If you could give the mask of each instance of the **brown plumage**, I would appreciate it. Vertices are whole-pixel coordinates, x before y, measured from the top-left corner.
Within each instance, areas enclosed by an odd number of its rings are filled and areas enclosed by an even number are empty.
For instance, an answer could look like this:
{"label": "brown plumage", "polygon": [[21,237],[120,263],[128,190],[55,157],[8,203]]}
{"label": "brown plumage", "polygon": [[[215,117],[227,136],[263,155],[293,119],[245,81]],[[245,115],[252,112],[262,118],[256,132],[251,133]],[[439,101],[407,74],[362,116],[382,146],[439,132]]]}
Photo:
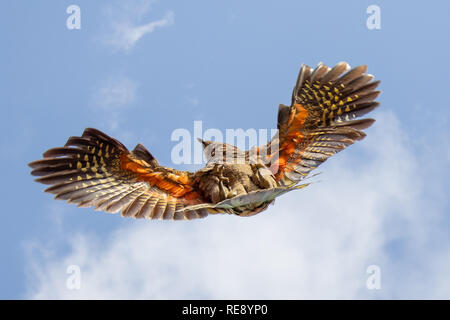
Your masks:
{"label": "brown plumage", "polygon": [[287,192],[305,187],[309,184],[297,184],[314,169],[331,156],[366,136],[363,131],[373,123],[374,119],[355,119],[375,109],[380,104],[374,100],[380,92],[375,90],[380,81],[373,81],[373,76],[366,74],[367,66],[360,66],[348,71],[349,65],[343,61],[332,68],[320,64],[314,69],[302,64],[293,92],[290,106],[280,105],[278,113],[278,133],[267,145],[244,152],[234,146],[210,141],[201,141],[208,161],[204,168],[193,173],[161,166],[146,148],[139,143],[131,152],[121,143],[96,129],[87,128],[81,137],[70,137],[64,147],[51,149],[43,154],[43,159],[31,162],[32,175],[39,176],[36,181],[50,186],[44,191],[55,194],[55,199],[66,200],[81,207],[90,207],[108,212],[120,212],[127,217],[157,219],[188,219],[201,218],[213,213],[228,213],[243,216],[254,215],[264,210],[279,196]]}

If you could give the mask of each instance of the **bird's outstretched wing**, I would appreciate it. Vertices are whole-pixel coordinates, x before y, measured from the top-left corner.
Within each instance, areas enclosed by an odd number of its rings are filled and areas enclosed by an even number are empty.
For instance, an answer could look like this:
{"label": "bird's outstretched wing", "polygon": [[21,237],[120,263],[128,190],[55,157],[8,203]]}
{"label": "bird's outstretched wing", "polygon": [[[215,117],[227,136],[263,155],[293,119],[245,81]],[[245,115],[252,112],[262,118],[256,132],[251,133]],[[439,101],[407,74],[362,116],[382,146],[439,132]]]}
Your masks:
{"label": "bird's outstretched wing", "polygon": [[347,63],[341,62],[332,69],[321,63],[314,69],[302,64],[293,92],[291,106],[280,105],[278,116],[278,133],[269,144],[269,149],[275,149],[274,144],[278,146],[277,159],[272,162],[271,170],[281,185],[287,186],[295,184],[309,174],[309,172],[318,166],[331,156],[357,141],[362,139],[366,136],[362,130],[367,128],[375,121],[371,119],[355,119],[375,109],[380,104],[374,101],[381,91],[375,91],[380,81],[373,81],[373,76],[366,73],[367,69],[365,65],[359,66],[347,72],[350,68]]}
{"label": "bird's outstretched wing", "polygon": [[201,194],[195,189],[191,173],[160,166],[157,161],[143,145],[139,144],[131,152],[120,142],[95,129],[87,128],[81,137],[70,137],[64,147],[51,149],[43,154],[43,159],[32,162],[28,165],[33,168],[32,175],[41,176],[35,180],[51,186],[44,191],[55,194],[55,199],[64,199],[71,203],[76,203],[80,207],[89,207],[94,206],[96,210],[101,210],[114,213],[120,210],[123,216],[139,218],[160,219],[189,219],[205,217],[208,213],[206,209],[183,210],[186,206],[204,203]]}

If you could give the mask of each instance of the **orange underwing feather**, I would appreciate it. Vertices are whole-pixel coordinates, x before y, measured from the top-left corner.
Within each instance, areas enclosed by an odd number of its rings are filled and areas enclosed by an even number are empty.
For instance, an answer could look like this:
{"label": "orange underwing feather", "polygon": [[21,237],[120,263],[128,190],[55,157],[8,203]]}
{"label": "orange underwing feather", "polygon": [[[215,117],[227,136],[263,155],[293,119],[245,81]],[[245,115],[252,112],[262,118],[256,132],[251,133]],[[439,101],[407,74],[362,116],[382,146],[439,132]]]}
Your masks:
{"label": "orange underwing feather", "polygon": [[136,180],[139,181],[144,181],[149,182],[150,185],[155,186],[167,192],[174,197],[181,197],[190,192],[193,191],[193,181],[191,180],[186,172],[176,171],[173,169],[159,168],[160,171],[156,171],[145,163],[137,159],[133,159],[129,154],[123,152],[120,159],[121,161],[121,166],[122,170],[137,173]]}
{"label": "orange underwing feather", "polygon": [[277,161],[279,173],[285,170],[286,165],[289,158],[294,152],[298,144],[302,142],[304,137],[301,129],[308,115],[308,111],[302,105],[298,104],[294,104],[293,109],[295,111],[291,111],[291,116],[288,122],[279,129],[283,134],[284,139],[282,144],[280,144],[279,151],[279,157]]}

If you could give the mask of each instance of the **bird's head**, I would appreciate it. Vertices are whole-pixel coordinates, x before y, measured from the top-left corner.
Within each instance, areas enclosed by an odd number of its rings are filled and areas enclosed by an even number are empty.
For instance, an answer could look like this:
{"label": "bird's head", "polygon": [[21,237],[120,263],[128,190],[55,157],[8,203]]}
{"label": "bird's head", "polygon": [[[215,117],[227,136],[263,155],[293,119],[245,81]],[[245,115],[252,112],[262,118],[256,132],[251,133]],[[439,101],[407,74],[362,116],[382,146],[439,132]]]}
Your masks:
{"label": "bird's head", "polygon": [[236,157],[245,157],[245,153],[233,145],[228,144],[220,142],[205,140],[198,138],[198,141],[202,144],[205,157],[207,162],[221,162],[221,163],[230,161],[231,162],[235,162]]}
{"label": "bird's head", "polygon": [[221,143],[216,142],[208,140],[204,140],[200,138],[196,139],[201,143],[203,147],[203,151],[207,162],[208,162],[213,158],[214,158],[216,153],[216,149],[218,148]]}

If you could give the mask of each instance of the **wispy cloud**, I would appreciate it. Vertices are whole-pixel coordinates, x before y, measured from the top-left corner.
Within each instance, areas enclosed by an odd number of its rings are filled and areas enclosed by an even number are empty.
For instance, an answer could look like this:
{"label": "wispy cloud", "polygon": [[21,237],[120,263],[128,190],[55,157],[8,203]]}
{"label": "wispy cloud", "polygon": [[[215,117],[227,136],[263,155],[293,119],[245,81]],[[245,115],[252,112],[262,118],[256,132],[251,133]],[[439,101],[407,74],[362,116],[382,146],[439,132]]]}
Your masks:
{"label": "wispy cloud", "polygon": [[133,80],[124,76],[111,76],[99,82],[99,84],[93,89],[92,100],[93,112],[97,114],[101,115],[101,119],[105,122],[102,126],[111,130],[117,130],[120,126],[120,122],[123,117],[125,111],[129,109],[134,103],[137,97],[138,84]]}
{"label": "wispy cloud", "polygon": [[187,97],[186,99],[188,103],[194,107],[198,107],[200,102],[198,98],[194,97]]}
{"label": "wispy cloud", "polygon": [[119,50],[128,51],[133,48],[138,41],[144,36],[153,32],[159,28],[166,27],[174,24],[174,19],[175,15],[173,11],[167,11],[164,17],[157,20],[150,21],[143,23],[142,20],[147,15],[151,8],[151,5],[156,1],[142,1],[123,4],[123,3],[118,4],[114,7],[109,6],[105,11],[109,17],[109,27],[107,32],[105,32],[104,39],[105,43]]}
{"label": "wispy cloud", "polygon": [[[448,256],[450,245],[441,238],[439,222],[446,213],[434,203],[433,198],[421,197],[427,177],[416,154],[407,147],[409,142],[395,116],[389,113],[382,113],[367,138],[357,147],[363,151],[361,157],[352,156],[356,150],[342,152],[324,165],[322,181],[298,192],[281,197],[268,211],[251,218],[212,216],[203,220],[187,222],[130,221],[130,226],[116,231],[105,240],[93,235],[79,234],[68,239],[71,249],[65,256],[50,256],[44,245],[42,258],[34,256],[30,261],[28,298],[135,298],[140,299],[181,298],[270,298],[441,298],[450,296],[450,260]],[[66,267],[73,264],[81,266],[82,277],[81,290],[69,290],[66,286]],[[381,290],[366,289],[367,267],[373,264],[380,266],[382,274]],[[426,187],[440,189],[440,184]]]}
{"label": "wispy cloud", "polygon": [[126,77],[110,77],[102,82],[94,92],[94,103],[100,107],[111,108],[119,108],[127,106],[131,104],[135,101],[137,88],[137,84],[132,80]]}

